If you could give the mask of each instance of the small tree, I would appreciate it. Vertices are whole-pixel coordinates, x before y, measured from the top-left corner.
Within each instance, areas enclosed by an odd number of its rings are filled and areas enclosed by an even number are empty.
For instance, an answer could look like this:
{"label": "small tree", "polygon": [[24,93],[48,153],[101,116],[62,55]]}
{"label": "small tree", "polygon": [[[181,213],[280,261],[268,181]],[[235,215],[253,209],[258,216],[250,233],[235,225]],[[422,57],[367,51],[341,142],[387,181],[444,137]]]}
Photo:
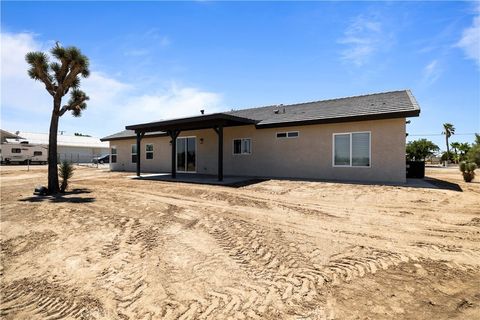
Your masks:
{"label": "small tree", "polygon": [[[57,138],[59,118],[69,110],[74,117],[79,117],[82,111],[87,108],[86,101],[90,99],[83,91],[79,90],[80,82],[80,77],[88,77],[90,73],[89,68],[89,61],[87,57],[83,55],[79,49],[75,47],[70,47],[64,48],[57,43],[50,51],[50,54],[59,61],[49,63],[49,57],[43,52],[28,52],[25,58],[30,67],[28,74],[32,79],[41,81],[44,84],[47,91],[53,98],[53,107],[50,124],[49,137],[48,164],[48,193],[53,194],[58,193],[59,189],[57,166]],[[70,98],[66,105],[62,105],[62,98],[70,91]]]}
{"label": "small tree", "polygon": [[465,161],[467,153],[468,153],[471,148],[471,145],[468,143],[460,143],[458,149],[460,152],[459,157],[460,161]]}
{"label": "small tree", "polygon": [[433,156],[439,149],[437,145],[431,141],[426,139],[421,139],[413,141],[407,143],[406,148],[407,159],[409,160],[422,161],[429,157]]}
{"label": "small tree", "polygon": [[460,147],[461,144],[458,142],[454,142],[450,143],[450,145],[453,149],[454,151],[454,158],[456,163],[458,163],[458,151]]}
{"label": "small tree", "polygon": [[455,129],[452,123],[444,123],[443,126],[444,130],[441,134],[445,134],[446,140],[447,154],[447,158],[450,159],[449,140],[450,137],[455,133]]}
{"label": "small tree", "polygon": [[470,182],[474,179],[475,175],[475,172],[474,172],[477,167],[475,163],[469,162],[461,162],[460,165],[460,171],[461,171],[465,182]]}
{"label": "small tree", "polygon": [[60,188],[60,192],[64,193],[68,187],[68,181],[73,175],[74,168],[73,167],[68,161],[64,160],[60,165],[58,169],[58,173],[62,180]]}

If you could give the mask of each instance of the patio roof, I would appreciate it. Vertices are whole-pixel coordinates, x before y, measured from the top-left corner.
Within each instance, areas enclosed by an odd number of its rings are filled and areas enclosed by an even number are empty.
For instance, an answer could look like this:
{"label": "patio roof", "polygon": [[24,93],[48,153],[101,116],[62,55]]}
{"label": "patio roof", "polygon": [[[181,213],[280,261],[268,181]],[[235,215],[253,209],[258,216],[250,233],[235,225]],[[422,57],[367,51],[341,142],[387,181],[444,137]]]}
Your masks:
{"label": "patio roof", "polygon": [[232,115],[224,113],[215,113],[213,114],[203,115],[191,117],[174,119],[140,124],[126,126],[126,130],[133,130],[136,132],[155,132],[162,131],[166,132],[174,130],[193,130],[211,128],[220,126],[227,127],[251,124],[255,124],[257,121],[247,118]]}

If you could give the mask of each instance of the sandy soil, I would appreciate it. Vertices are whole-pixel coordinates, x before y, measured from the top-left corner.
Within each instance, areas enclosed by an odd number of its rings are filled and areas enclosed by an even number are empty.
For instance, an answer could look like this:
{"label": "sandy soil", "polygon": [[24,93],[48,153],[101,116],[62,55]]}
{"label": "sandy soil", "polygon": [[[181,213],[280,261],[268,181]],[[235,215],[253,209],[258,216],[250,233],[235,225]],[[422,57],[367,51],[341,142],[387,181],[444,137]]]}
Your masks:
{"label": "sandy soil", "polygon": [[46,182],[46,167],[37,166],[26,172],[26,167],[1,167],[1,296],[0,317],[7,319],[350,319],[480,319],[480,183],[464,184],[457,169],[430,169],[427,173],[442,187],[454,187],[463,191],[443,189],[296,181],[268,181],[240,188],[131,180],[123,173],[111,173],[104,169],[78,168],[71,183],[72,192],[59,198],[32,198],[33,186]]}

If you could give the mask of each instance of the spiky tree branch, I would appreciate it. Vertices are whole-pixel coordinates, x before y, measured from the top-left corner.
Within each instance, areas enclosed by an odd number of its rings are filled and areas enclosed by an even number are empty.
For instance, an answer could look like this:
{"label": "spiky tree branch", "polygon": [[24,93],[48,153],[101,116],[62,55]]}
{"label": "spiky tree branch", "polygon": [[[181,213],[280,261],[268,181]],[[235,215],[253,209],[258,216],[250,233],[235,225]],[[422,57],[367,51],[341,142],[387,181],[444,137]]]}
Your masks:
{"label": "spiky tree branch", "polygon": [[59,111],[59,116],[62,116],[65,112],[70,111],[72,111],[72,115],[76,117],[82,116],[81,115],[81,111],[87,108],[85,101],[89,101],[89,97],[83,91],[76,89],[75,89],[71,92],[71,96],[67,104],[63,106],[62,107]]}

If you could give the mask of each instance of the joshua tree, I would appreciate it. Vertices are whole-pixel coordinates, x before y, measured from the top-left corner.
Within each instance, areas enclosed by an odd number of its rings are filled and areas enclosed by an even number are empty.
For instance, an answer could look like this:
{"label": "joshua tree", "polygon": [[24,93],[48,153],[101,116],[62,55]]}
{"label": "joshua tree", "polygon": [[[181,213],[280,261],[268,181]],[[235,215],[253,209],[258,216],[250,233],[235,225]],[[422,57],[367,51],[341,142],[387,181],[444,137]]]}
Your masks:
{"label": "joshua tree", "polygon": [[455,129],[452,123],[444,123],[443,126],[444,130],[441,134],[445,134],[446,138],[447,156],[447,159],[450,159],[449,142],[449,138],[455,133]]}
{"label": "joshua tree", "polygon": [[[28,74],[32,79],[41,81],[44,84],[47,91],[53,98],[53,108],[51,118],[49,134],[48,167],[48,193],[53,194],[58,193],[59,189],[59,185],[57,167],[57,136],[59,119],[65,112],[70,111],[74,117],[80,117],[82,112],[87,106],[85,102],[90,99],[83,91],[79,90],[80,82],[80,77],[88,77],[90,73],[89,68],[89,60],[77,47],[61,47],[58,42],[50,51],[51,55],[58,61],[50,63],[48,55],[43,52],[31,52],[27,53],[25,58],[30,67]],[[70,98],[66,104],[62,106],[62,99],[70,90]]]}
{"label": "joshua tree", "polygon": [[453,148],[455,155],[455,161],[458,162],[458,151],[460,148],[461,144],[458,142],[453,142],[449,145]]}

